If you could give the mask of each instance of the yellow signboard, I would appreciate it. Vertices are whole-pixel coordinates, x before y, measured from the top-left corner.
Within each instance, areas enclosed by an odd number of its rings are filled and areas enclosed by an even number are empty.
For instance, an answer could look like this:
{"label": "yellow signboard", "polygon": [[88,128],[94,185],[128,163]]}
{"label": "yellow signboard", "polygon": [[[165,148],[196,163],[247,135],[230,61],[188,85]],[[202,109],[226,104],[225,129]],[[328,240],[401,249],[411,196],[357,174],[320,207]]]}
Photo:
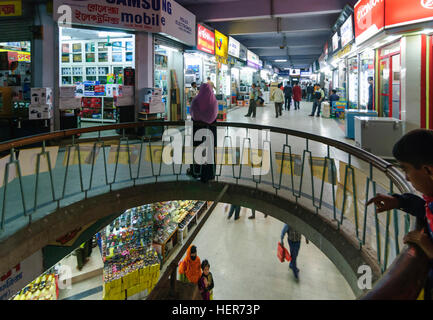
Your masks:
{"label": "yellow signboard", "polygon": [[22,14],[22,1],[20,0],[0,0],[0,17],[4,17],[21,16]]}
{"label": "yellow signboard", "polygon": [[[0,52],[17,52],[18,54],[18,61],[21,62],[31,62],[31,56],[30,52],[18,51],[12,50],[0,49]],[[1,1],[0,3],[1,5]]]}
{"label": "yellow signboard", "polygon": [[219,32],[220,31],[215,30],[215,53],[216,55],[224,58],[225,59],[229,58],[228,57],[228,37]]}

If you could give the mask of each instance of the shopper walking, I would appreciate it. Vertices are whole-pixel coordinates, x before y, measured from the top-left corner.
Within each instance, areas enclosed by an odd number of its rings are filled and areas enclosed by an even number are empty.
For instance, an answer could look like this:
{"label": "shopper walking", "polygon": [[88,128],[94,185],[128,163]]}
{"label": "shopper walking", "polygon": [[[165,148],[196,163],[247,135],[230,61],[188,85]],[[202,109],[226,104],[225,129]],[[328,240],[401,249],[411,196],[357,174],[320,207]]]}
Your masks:
{"label": "shopper walking", "polygon": [[316,87],[315,91],[313,95],[313,104],[312,113],[308,116],[314,116],[317,108],[317,117],[321,116],[320,115],[321,108],[321,104],[325,96],[324,92],[320,85],[316,85]]}
{"label": "shopper walking", "polygon": [[230,208],[230,209],[227,219],[230,219],[232,216],[234,212],[235,215],[234,220],[238,220],[239,218],[241,208],[242,207],[238,205],[234,205],[232,204]]}
{"label": "shopper walking", "polygon": [[212,274],[210,271],[210,265],[208,261],[209,260],[204,260],[201,265],[202,273],[202,274],[198,282],[198,286],[203,300],[213,300],[213,294],[214,282]]}
{"label": "shopper walking", "polygon": [[291,87],[289,82],[287,82],[285,87],[284,87],[285,105],[285,110],[290,110],[291,105],[292,93],[292,87]]}
{"label": "shopper walking", "polygon": [[192,245],[187,249],[186,257],[180,262],[179,268],[179,274],[181,282],[186,282],[193,283],[197,284],[201,276],[201,263],[200,259],[197,254],[197,250],[196,246]]}
{"label": "shopper walking", "polygon": [[296,263],[300,248],[301,242],[301,234],[296,231],[288,226],[286,223],[281,233],[281,245],[284,246],[284,238],[287,233],[289,247],[290,249],[291,261],[289,265],[289,267],[293,272],[296,279],[298,279],[299,270]]}
{"label": "shopper walking", "polygon": [[210,77],[207,77],[207,84],[210,85],[211,88],[214,93],[216,93],[216,88],[213,82],[212,82]]}
{"label": "shopper walking", "polygon": [[275,108],[276,118],[278,118],[278,116],[282,116],[282,106],[284,102],[284,94],[282,90],[277,88],[277,89],[274,90],[271,96],[271,100],[273,100],[275,105]]}
{"label": "shopper walking", "polygon": [[313,96],[314,89],[313,85],[310,83],[308,83],[307,90],[307,99],[310,103],[312,100],[312,94]]}
{"label": "shopper walking", "polygon": [[294,87],[293,88],[293,97],[295,110],[299,110],[300,108],[300,102],[302,99],[302,93],[301,88],[298,83],[295,83]]}
{"label": "shopper walking", "polygon": [[207,164],[201,165],[195,164],[195,158],[194,160],[194,164],[191,164],[187,174],[191,175],[195,178],[200,178],[202,182],[206,182],[215,178],[215,159],[212,159],[211,156],[215,157],[214,152],[213,151],[217,144],[217,132],[216,127],[211,124],[215,124],[218,112],[218,104],[215,96],[212,92],[210,84],[202,84],[198,94],[192,101],[191,108],[191,115],[193,122],[193,138],[197,131],[204,128],[208,129],[208,133],[212,133],[213,137],[203,137],[201,141],[197,141],[193,140],[193,146],[196,147],[202,144],[206,138],[206,143],[211,143],[210,147],[212,151],[210,155],[208,155],[208,160]]}
{"label": "shopper walking", "polygon": [[373,110],[373,106],[374,88],[374,84],[373,77],[368,77],[369,88],[368,89],[369,94],[368,101],[368,110]]}
{"label": "shopper walking", "polygon": [[255,84],[252,84],[252,86],[250,90],[250,95],[249,108],[248,113],[244,116],[249,117],[252,115],[253,118],[257,117],[256,116],[256,109],[257,105],[256,104],[259,97],[258,98],[258,94],[257,89]]}
{"label": "shopper walking", "polygon": [[[251,209],[252,213],[251,216],[248,217],[248,219],[255,219],[255,209]],[[264,216],[266,219],[268,215],[266,214],[264,214]]]}

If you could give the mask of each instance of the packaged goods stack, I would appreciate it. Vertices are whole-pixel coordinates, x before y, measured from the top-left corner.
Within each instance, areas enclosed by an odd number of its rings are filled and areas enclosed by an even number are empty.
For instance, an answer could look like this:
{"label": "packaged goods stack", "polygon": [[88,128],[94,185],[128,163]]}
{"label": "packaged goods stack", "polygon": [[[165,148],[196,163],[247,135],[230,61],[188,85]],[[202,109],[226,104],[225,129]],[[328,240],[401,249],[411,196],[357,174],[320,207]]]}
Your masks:
{"label": "packaged goods stack", "polygon": [[332,107],[332,112],[334,117],[337,118],[344,119],[345,115],[345,112],[347,104],[345,101],[334,101]]}
{"label": "packaged goods stack", "polygon": [[326,118],[330,118],[331,116],[331,108],[329,102],[323,102],[322,105],[322,117]]}
{"label": "packaged goods stack", "polygon": [[152,248],[153,225],[153,212],[151,206],[147,205],[128,210],[113,222],[101,232],[101,251],[104,262],[104,269],[103,274],[104,280],[103,299],[108,300],[122,300],[133,296],[146,290],[148,294],[155,285],[159,277],[160,261],[157,252]]}
{"label": "packaged goods stack", "polygon": [[53,93],[51,88],[31,88],[31,103],[29,107],[29,120],[45,120],[53,118],[54,114],[53,107]]}
{"label": "packaged goods stack", "polygon": [[217,121],[226,121],[227,119],[227,103],[223,96],[221,95],[217,95],[218,106],[218,110]]}
{"label": "packaged goods stack", "polygon": [[29,284],[14,296],[11,300],[58,300],[59,291],[58,286],[58,276],[54,273],[44,273],[39,277]]}

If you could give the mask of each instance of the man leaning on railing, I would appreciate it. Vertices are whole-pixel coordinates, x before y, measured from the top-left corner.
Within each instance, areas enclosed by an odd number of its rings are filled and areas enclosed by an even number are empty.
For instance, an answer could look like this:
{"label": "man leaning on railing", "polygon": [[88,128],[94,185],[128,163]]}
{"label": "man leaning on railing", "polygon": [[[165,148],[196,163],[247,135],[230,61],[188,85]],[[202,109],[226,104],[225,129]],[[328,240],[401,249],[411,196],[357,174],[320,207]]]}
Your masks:
{"label": "man leaning on railing", "polygon": [[433,279],[433,147],[433,130],[418,129],[410,132],[405,135],[394,145],[393,154],[398,161],[408,180],[416,190],[423,194],[423,198],[408,193],[400,195],[396,194],[391,195],[378,194],[373,198],[368,201],[367,205],[373,203],[376,205],[378,213],[388,211],[394,209],[399,209],[412,215],[426,222],[426,227],[420,230],[412,231],[407,234],[403,239],[404,243],[413,243],[419,246],[427,256],[430,262],[430,267],[428,276],[424,290],[424,297],[427,301],[432,299]]}

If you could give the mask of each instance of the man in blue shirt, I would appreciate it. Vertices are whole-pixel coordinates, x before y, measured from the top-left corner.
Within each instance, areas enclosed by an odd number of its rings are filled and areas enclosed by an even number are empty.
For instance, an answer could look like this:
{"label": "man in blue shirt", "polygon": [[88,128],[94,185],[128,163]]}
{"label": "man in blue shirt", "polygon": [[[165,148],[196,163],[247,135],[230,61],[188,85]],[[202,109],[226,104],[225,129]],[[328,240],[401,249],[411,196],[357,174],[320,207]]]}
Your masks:
{"label": "man in blue shirt", "polygon": [[284,246],[284,238],[287,233],[288,238],[288,242],[290,250],[290,254],[292,259],[289,265],[289,268],[293,270],[294,275],[297,280],[299,279],[298,277],[299,269],[297,268],[296,261],[300,249],[301,239],[301,234],[292,229],[286,224],[285,225],[281,234],[281,245]]}

